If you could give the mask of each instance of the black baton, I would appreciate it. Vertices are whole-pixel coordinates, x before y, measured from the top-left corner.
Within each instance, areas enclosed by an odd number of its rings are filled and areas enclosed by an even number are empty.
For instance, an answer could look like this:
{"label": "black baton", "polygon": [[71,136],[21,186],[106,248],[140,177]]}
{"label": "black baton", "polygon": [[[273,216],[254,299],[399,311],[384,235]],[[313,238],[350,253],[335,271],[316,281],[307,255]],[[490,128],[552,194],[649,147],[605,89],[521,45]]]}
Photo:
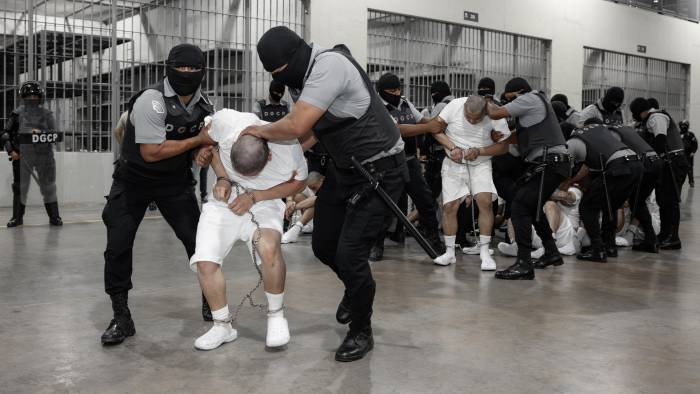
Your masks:
{"label": "black baton", "polygon": [[603,155],[599,153],[599,158],[601,169],[601,173],[604,191],[605,196],[606,200],[607,208],[609,216],[609,219],[612,223],[613,219],[613,215],[612,208],[609,196],[606,178],[606,172],[603,160]]}
{"label": "black baton", "polygon": [[542,202],[543,198],[542,193],[543,195],[543,190],[545,175],[547,164],[546,162],[548,153],[548,146],[545,146],[543,152],[544,166],[541,172],[541,176],[538,193],[537,209],[535,219],[535,223],[539,222],[541,213],[543,207]]}
{"label": "black baton", "polygon": [[374,189],[390,209],[396,217],[407,229],[429,256],[433,259],[437,258],[438,255],[429,243],[413,225],[403,213],[374,177],[369,173],[355,157],[351,157],[350,159],[354,167],[370,184],[372,189]]}

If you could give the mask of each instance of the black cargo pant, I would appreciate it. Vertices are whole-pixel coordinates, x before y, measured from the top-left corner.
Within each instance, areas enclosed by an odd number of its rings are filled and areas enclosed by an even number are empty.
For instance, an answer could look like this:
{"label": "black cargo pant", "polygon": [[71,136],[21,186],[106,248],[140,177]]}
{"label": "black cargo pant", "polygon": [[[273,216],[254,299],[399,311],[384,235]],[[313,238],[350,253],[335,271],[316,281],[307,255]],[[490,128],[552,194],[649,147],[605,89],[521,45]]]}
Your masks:
{"label": "black cargo pant", "polygon": [[659,238],[663,240],[666,237],[670,235],[672,231],[677,230],[680,220],[680,196],[681,190],[689,169],[689,163],[685,155],[683,154],[673,158],[669,161],[664,161],[663,168],[656,190],[656,199],[659,206],[660,222],[660,231]]}
{"label": "black cargo pant", "polygon": [[637,219],[641,228],[645,231],[645,241],[649,243],[657,243],[657,238],[652,223],[652,218],[647,205],[646,201],[656,187],[663,165],[661,160],[657,159],[652,162],[650,159],[646,158],[644,162],[644,172],[640,182],[635,186],[630,199],[630,208],[632,213],[632,217]]}
{"label": "black cargo pant", "polygon": [[[367,181],[359,175],[343,173],[331,166],[327,170],[326,177],[317,195],[315,207],[314,230],[312,237],[312,245],[315,256],[334,271],[345,286],[345,293],[349,300],[352,320],[350,327],[351,331],[361,330],[371,324],[372,307],[375,293],[375,285],[368,259],[371,248],[383,227],[387,216],[393,214],[375,191],[369,190],[361,200],[353,206],[348,206],[348,199],[367,185]],[[398,167],[384,172],[381,185],[395,203],[403,192],[407,177],[406,165],[401,163]]]}
{"label": "black cargo pant", "polygon": [[[409,179],[405,186],[405,193],[401,196],[401,200],[398,205],[405,212],[407,204],[405,200],[406,195],[410,196],[418,211],[420,223],[426,235],[433,236],[438,236],[437,206],[436,201],[433,197],[430,189],[424,178],[420,162],[417,158],[414,157],[407,160],[406,163],[408,169]],[[382,245],[384,240],[385,234],[394,216],[389,216],[383,230],[377,240],[377,245]],[[397,229],[402,227],[400,221],[397,225]]]}
{"label": "black cargo pant", "polygon": [[[515,240],[518,246],[518,259],[525,261],[530,261],[532,248],[532,229],[533,225],[545,248],[548,253],[557,253],[556,244],[552,236],[552,231],[544,212],[540,212],[539,221],[535,221],[537,210],[541,210],[543,206],[538,206],[540,185],[543,175],[544,179],[542,186],[542,204],[548,199],[565,178],[560,172],[555,172],[554,166],[550,164],[545,171],[531,176],[524,175],[517,183],[512,203],[511,218],[515,234]],[[530,169],[536,167],[531,164]]]}
{"label": "black cargo pant", "polygon": [[[591,242],[591,248],[598,250],[607,247],[615,247],[615,237],[617,226],[617,212],[624,204],[627,199],[634,199],[633,193],[643,174],[643,166],[640,161],[624,162],[613,162],[607,164],[605,180],[607,184],[608,196],[610,203],[610,213],[608,209],[603,179],[603,175],[599,173],[594,175],[589,186],[583,194],[579,207],[580,216]],[[602,220],[598,222],[602,215]]]}
{"label": "black cargo pant", "polygon": [[[132,272],[132,251],[136,233],[150,202],[156,203],[162,215],[185,247],[188,258],[194,254],[197,228],[200,213],[193,185],[189,182],[182,185],[154,186],[155,185],[130,183],[119,179],[114,179],[102,217],[107,229],[107,245],[104,255],[105,263],[104,272],[105,292],[111,295],[130,290],[132,286],[131,278]],[[161,247],[155,244],[154,248]]]}

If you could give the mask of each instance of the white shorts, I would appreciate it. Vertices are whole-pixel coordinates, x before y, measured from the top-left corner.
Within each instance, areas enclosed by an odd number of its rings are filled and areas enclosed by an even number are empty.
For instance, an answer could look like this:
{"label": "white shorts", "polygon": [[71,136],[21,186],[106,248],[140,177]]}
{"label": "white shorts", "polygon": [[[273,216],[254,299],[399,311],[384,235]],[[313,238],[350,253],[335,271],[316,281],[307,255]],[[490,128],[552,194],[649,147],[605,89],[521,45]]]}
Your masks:
{"label": "white shorts", "polygon": [[566,214],[559,215],[561,219],[558,229],[554,235],[554,238],[558,248],[561,248],[565,246],[570,244],[574,244],[576,237],[576,228],[574,227],[572,222]]}
{"label": "white shorts", "polygon": [[[251,214],[247,213],[241,216],[237,215],[230,210],[226,203],[212,199],[203,206],[197,229],[195,254],[190,259],[190,269],[197,273],[196,263],[200,261],[208,261],[221,265],[224,259],[228,254],[236,241],[240,240],[247,243],[250,252],[252,249],[252,237],[256,229],[255,225],[251,220]],[[285,204],[279,199],[260,201],[250,209],[261,228],[271,229],[283,234],[283,221],[285,209]]]}
{"label": "white shorts", "polygon": [[457,200],[463,200],[466,196],[475,195],[482,193],[491,193],[493,202],[498,199],[497,191],[493,182],[491,161],[489,160],[483,162],[476,165],[460,164],[453,161],[446,157],[443,162],[441,171],[442,181],[442,200],[444,204]]}

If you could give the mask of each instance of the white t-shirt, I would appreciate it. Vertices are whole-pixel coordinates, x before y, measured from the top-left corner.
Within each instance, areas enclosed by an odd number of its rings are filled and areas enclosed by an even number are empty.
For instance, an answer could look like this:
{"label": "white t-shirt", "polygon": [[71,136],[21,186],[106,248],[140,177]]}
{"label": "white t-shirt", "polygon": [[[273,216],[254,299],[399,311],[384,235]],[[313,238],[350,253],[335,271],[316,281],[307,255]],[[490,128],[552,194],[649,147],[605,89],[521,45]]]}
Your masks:
{"label": "white t-shirt", "polygon": [[252,176],[244,176],[234,171],[230,156],[232,147],[243,129],[250,125],[261,125],[269,123],[259,119],[255,114],[241,112],[231,109],[223,109],[212,115],[212,123],[209,133],[210,137],[219,144],[219,152],[220,158],[229,178],[247,189],[262,190],[268,189],[288,181],[292,178],[302,181],[308,177],[308,171],[306,161],[301,147],[297,140],[268,142],[271,155],[271,159],[259,174]]}
{"label": "white t-shirt", "polygon": [[[463,97],[452,100],[448,103],[440,113],[439,117],[447,124],[446,135],[455,145],[461,148],[476,148],[489,146],[494,143],[491,137],[491,131],[495,130],[500,133],[506,138],[511,134],[505,119],[496,120],[492,120],[487,116],[477,124],[471,124],[466,118],[464,114],[464,105],[467,101],[467,97]],[[469,163],[476,164],[487,161],[491,158],[487,156],[481,156]]]}

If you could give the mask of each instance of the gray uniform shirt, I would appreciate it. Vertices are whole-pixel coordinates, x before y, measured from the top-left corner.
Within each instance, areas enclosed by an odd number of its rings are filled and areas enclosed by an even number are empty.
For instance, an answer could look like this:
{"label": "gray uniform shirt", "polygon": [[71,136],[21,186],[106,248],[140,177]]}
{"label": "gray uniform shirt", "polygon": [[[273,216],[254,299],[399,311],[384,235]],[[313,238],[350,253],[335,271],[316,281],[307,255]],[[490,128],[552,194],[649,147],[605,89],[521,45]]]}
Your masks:
{"label": "gray uniform shirt", "polygon": [[669,117],[657,110],[652,109],[648,112],[650,112],[649,117],[647,121],[647,128],[654,136],[661,135],[667,135],[667,133],[670,121]]}
{"label": "gray uniform shirt", "polygon": [[435,117],[438,116],[448,103],[455,99],[454,95],[449,95],[445,97],[441,101],[434,106],[430,114],[431,117]]}
{"label": "gray uniform shirt", "polygon": [[[164,79],[164,95],[154,89],[149,89],[143,92],[134,102],[133,109],[130,114],[130,120],[135,128],[135,142],[138,144],[162,144],[166,139],[165,121],[167,113],[163,96],[170,97],[177,95],[169,83],[167,78]],[[186,106],[180,99],[180,103],[185,110],[190,114],[201,98],[201,89],[198,89],[193,96],[189,103]]]}
{"label": "gray uniform shirt", "polygon": [[[338,53],[332,52],[320,53],[327,49],[312,43],[311,61],[307,70],[308,76],[304,82],[303,90],[290,89],[290,94],[295,102],[302,101],[329,112],[333,115],[342,118],[353,118],[358,119],[366,113],[371,101],[371,97],[362,77],[353,64],[344,56]],[[380,153],[366,160],[365,163],[402,152],[405,144],[400,136],[395,145],[388,151]],[[309,74],[309,69],[313,63],[313,68]]]}
{"label": "gray uniform shirt", "polygon": [[[512,117],[517,117],[521,127],[530,127],[543,121],[547,115],[547,109],[540,98],[536,95],[537,91],[532,91],[518,96],[511,102],[505,104],[505,108]],[[532,161],[536,158],[542,156],[544,148],[532,149],[525,161]],[[566,145],[559,145],[547,148],[549,153],[567,153]]]}

